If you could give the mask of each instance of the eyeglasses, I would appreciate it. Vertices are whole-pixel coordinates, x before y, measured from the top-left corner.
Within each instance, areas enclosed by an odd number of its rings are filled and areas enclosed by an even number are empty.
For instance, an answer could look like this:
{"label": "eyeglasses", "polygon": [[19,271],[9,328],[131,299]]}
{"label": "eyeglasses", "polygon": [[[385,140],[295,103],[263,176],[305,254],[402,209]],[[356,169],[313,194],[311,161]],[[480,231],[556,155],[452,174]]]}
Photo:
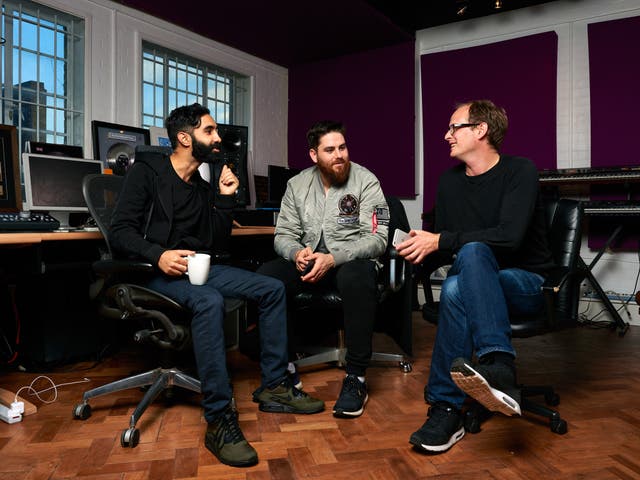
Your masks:
{"label": "eyeglasses", "polygon": [[466,127],[474,127],[479,125],[481,123],[456,123],[454,124],[450,124],[449,127],[448,133],[450,134],[454,134],[458,129]]}

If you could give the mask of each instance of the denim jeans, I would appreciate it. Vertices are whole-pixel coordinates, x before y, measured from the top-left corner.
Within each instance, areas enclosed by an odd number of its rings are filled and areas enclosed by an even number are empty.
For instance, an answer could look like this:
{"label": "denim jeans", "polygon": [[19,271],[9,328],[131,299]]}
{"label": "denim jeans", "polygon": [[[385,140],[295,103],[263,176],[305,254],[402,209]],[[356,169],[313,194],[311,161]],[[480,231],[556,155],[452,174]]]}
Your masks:
{"label": "denim jeans", "polygon": [[226,354],[223,324],[225,314],[223,297],[233,297],[257,302],[261,353],[260,352],[261,384],[265,387],[273,387],[285,379],[287,362],[286,302],[284,285],[278,280],[246,270],[224,265],[215,265],[211,266],[207,283],[197,286],[190,284],[187,276],[171,277],[163,275],[155,277],[147,283],[147,287],[171,298],[192,312],[191,328],[196,365],[202,388],[204,416],[208,423],[215,418],[216,414],[228,405],[232,397],[232,393],[226,366]]}
{"label": "denim jeans", "polygon": [[[372,340],[376,316],[377,304],[377,288],[376,283],[377,275],[376,264],[368,259],[358,259],[346,262],[328,271],[324,277],[318,282],[313,284],[302,282],[300,278],[301,274],[296,268],[295,263],[283,258],[278,258],[263,264],[257,272],[282,280],[285,285],[289,301],[300,292],[331,289],[337,289],[342,298],[343,321],[345,333],[345,342],[347,350],[345,357],[346,365],[346,373],[360,376],[364,376],[369,365],[372,353]],[[294,322],[296,318],[294,306],[290,304],[288,317],[290,322]],[[290,346],[292,360],[295,349],[294,345]],[[289,325],[289,332],[293,332],[293,325]]]}
{"label": "denim jeans", "polygon": [[451,379],[450,368],[452,361],[457,357],[471,358],[474,352],[478,358],[492,352],[505,352],[516,356],[511,343],[511,330],[508,313],[526,314],[540,312],[544,307],[544,299],[541,289],[544,279],[541,275],[516,268],[500,269],[491,248],[481,242],[473,242],[465,245],[460,249],[446,279],[442,284],[438,324],[427,387],[427,400],[432,404],[442,400],[460,409],[465,399],[465,393],[460,390]]}

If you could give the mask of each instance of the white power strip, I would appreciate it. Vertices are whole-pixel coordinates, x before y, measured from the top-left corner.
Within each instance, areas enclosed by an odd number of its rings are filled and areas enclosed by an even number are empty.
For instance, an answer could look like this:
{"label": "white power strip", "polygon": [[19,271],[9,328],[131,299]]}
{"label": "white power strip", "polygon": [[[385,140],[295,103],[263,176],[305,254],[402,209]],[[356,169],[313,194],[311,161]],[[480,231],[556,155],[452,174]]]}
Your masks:
{"label": "white power strip", "polygon": [[13,402],[11,409],[5,406],[0,404],[0,419],[9,424],[20,422],[22,419],[22,414],[24,411],[24,402]]}

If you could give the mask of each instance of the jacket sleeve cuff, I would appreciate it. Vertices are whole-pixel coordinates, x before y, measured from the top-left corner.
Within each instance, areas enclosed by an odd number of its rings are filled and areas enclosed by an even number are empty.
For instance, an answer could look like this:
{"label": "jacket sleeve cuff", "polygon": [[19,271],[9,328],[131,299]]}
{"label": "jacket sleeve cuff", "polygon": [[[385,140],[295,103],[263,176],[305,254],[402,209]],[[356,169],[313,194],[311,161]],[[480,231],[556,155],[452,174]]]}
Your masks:
{"label": "jacket sleeve cuff", "polygon": [[346,263],[349,259],[347,253],[345,252],[339,251],[335,251],[337,252],[330,252],[334,259],[336,267],[337,266]]}
{"label": "jacket sleeve cuff", "polygon": [[439,250],[453,250],[454,236],[449,232],[444,231],[440,233],[440,238],[439,236],[438,246]]}
{"label": "jacket sleeve cuff", "polygon": [[236,197],[235,195],[223,195],[218,193],[216,196],[216,208],[225,209],[232,209],[237,206]]}

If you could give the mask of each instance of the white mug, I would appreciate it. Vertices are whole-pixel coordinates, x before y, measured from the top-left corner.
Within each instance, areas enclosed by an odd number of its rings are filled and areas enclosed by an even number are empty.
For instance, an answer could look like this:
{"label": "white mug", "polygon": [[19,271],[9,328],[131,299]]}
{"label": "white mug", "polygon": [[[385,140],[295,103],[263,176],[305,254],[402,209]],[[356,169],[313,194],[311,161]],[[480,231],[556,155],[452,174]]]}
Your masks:
{"label": "white mug", "polygon": [[206,283],[209,274],[210,264],[210,255],[205,253],[198,253],[187,256],[188,265],[186,274],[188,275],[190,283],[194,285],[202,285]]}

